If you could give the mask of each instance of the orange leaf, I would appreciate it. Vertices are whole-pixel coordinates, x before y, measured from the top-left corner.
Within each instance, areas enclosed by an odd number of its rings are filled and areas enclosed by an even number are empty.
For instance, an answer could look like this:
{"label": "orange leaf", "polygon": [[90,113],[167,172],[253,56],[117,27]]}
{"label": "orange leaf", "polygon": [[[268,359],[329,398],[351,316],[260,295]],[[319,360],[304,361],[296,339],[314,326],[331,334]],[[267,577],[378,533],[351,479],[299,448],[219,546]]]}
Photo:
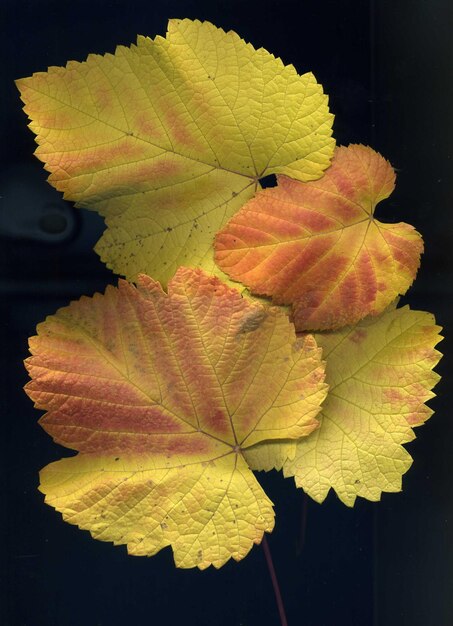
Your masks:
{"label": "orange leaf", "polygon": [[375,206],[393,192],[395,175],[391,166],[382,156],[366,146],[352,145],[338,148],[331,166],[320,180],[306,183],[296,181],[284,176],[278,177],[278,186],[261,192],[238,212],[216,237],[216,260],[221,269],[258,294],[272,296],[275,303],[293,305],[294,319],[297,330],[318,329],[333,329],[357,322],[368,314],[377,315],[400,294],[404,294],[414,280],[419,265],[423,244],[419,233],[407,223],[383,224],[373,217]]}
{"label": "orange leaf", "polygon": [[245,448],[268,439],[297,438],[308,434],[319,425],[316,416],[326,393],[321,355],[312,336],[297,341],[293,327],[280,309],[267,309],[242,299],[238,293],[200,270],[180,269],[169,285],[167,295],[153,279],[141,275],[137,288],[121,280],[118,288],[108,287],[106,293],[74,302],[38,326],[38,335],[29,341],[33,356],[26,361],[32,380],[25,388],[37,407],[48,410],[41,423],[57,442],[79,451],[77,456],[48,465],[41,474],[41,487],[47,502],[62,512],[66,520],[90,531],[95,538],[127,544],[130,554],[152,555],[166,545],[172,545],[177,565],[187,567],[221,566],[228,558],[242,559],[255,543],[260,543],[264,531],[272,531],[274,517],[271,503],[248,468],[242,453]]}

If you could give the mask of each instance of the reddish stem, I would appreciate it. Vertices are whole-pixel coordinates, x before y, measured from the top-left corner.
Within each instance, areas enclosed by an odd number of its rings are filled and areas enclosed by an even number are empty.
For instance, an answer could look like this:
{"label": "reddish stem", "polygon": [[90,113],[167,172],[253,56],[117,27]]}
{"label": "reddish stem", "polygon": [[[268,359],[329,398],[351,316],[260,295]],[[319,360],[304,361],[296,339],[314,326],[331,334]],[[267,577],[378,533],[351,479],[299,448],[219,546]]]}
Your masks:
{"label": "reddish stem", "polygon": [[263,537],[262,544],[267,564],[272,582],[273,587],[277,605],[281,623],[281,626],[288,626],[283,602],[272,558],[269,546],[265,534]]}

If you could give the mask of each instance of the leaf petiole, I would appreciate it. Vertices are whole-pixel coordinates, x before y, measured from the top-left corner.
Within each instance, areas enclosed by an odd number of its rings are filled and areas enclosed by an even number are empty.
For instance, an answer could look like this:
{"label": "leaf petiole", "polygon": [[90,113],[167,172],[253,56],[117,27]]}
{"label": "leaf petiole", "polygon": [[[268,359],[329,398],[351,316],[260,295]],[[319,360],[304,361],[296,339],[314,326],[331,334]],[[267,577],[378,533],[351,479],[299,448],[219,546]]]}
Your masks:
{"label": "leaf petiole", "polygon": [[273,563],[271,552],[267,540],[266,535],[263,536],[262,544],[274,591],[275,596],[280,618],[281,626],[288,626],[286,615],[275,569]]}

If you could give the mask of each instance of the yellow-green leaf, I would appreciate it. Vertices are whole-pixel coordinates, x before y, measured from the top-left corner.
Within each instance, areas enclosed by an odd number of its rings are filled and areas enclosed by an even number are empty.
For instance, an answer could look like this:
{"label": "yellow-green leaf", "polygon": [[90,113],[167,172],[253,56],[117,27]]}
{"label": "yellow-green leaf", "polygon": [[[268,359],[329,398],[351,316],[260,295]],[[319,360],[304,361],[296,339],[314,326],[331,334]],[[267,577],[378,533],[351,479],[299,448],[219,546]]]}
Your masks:
{"label": "yellow-green leaf", "polygon": [[431,390],[440,378],[433,370],[441,355],[434,347],[441,339],[432,314],[403,308],[388,310],[376,319],[367,319],[355,326],[336,332],[315,335],[326,359],[326,380],[330,387],[321,415],[321,427],[308,437],[296,443],[267,443],[258,445],[246,452],[246,459],[253,469],[283,469],[285,476],[294,476],[297,486],[301,487],[315,500],[322,502],[332,487],[345,504],[352,506],[357,496],[379,501],[382,492],[401,491],[401,478],[413,461],[402,445],[414,439],[413,427],[423,424],[433,412],[424,403],[434,395]]}
{"label": "yellow-green leaf", "polygon": [[141,275],[137,288],[121,280],[118,290],[109,286],[105,294],[82,299],[61,310],[38,327],[38,335],[30,340],[32,356],[26,362],[32,379],[25,389],[38,408],[48,410],[40,424],[61,444],[79,451],[77,456],[50,464],[42,471],[40,488],[46,495],[46,501],[60,511],[67,521],[89,530],[95,538],[127,545],[130,554],[151,555],[171,544],[178,567],[221,567],[230,557],[239,560],[274,527],[273,506],[243,459],[244,449],[267,439],[296,438],[309,434],[319,423],[316,417],[326,393],[320,351],[311,335],[297,340],[293,326],[279,309],[267,309],[241,298],[237,291],[199,270],[181,268],[169,284],[167,295],[154,280]]}
{"label": "yellow-green leaf", "polygon": [[263,49],[256,50],[233,32],[226,33],[209,23],[186,20],[170,20],[166,38],[138,38],[136,46],[117,48],[114,55],[90,55],[84,63],[69,62],[65,68],[55,67],[17,82],[39,146],[36,153],[51,173],[49,181],[69,199],[104,215],[108,227],[97,246],[98,253],[111,269],[132,279],[142,271],[165,283],[180,265],[201,266],[210,272],[216,271],[212,251],[213,236],[255,192],[259,178],[271,173],[282,173],[303,181],[317,179],[328,165],[334,149],[327,98],[311,73],[299,76],[293,66],[287,66]]}

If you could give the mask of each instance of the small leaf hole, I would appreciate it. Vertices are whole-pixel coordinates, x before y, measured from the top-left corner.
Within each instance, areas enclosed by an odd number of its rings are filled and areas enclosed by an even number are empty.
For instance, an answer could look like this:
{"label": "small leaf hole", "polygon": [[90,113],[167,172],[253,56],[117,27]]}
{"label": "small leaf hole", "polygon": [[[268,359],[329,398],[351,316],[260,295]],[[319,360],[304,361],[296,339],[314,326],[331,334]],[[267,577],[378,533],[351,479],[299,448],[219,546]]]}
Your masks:
{"label": "small leaf hole", "polygon": [[268,175],[263,177],[259,179],[259,182],[262,188],[264,188],[275,187],[277,184],[276,174],[270,174]]}

